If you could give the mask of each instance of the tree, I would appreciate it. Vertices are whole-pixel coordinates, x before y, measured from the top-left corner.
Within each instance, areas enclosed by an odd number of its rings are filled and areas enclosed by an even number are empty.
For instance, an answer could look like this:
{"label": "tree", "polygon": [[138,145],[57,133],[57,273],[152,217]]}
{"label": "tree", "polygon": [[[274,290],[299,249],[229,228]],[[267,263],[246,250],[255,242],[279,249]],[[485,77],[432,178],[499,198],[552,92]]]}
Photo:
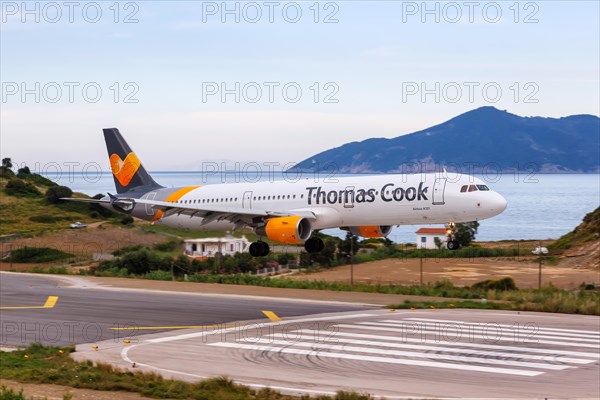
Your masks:
{"label": "tree", "polygon": [[18,175],[31,175],[31,172],[28,166],[24,166],[23,168],[19,168],[18,171]]}
{"label": "tree", "polygon": [[2,159],[2,168],[8,169],[12,169],[13,167],[12,161],[11,158],[7,157]]}
{"label": "tree", "polygon": [[317,263],[321,266],[332,266],[336,258],[336,242],[334,238],[329,237],[324,239],[324,248],[319,252],[310,254],[312,261]]}
{"label": "tree", "polygon": [[459,244],[461,246],[467,246],[474,240],[478,230],[479,222],[475,221],[470,222],[462,223],[457,223],[455,227],[455,239]]}
{"label": "tree", "polygon": [[[351,246],[353,249],[353,256],[359,251],[358,237],[354,235],[350,232],[347,232],[344,240],[338,243],[338,249],[339,253],[344,255],[349,256],[351,252]],[[352,242],[352,246],[351,245]]]}
{"label": "tree", "polygon": [[440,238],[436,236],[435,238],[434,236],[434,243],[438,250],[441,249],[443,243],[441,239]]}
{"label": "tree", "polygon": [[57,186],[49,188],[46,192],[46,197],[49,202],[53,204],[63,203],[65,201],[60,198],[71,197],[73,193],[71,189],[65,186]]}

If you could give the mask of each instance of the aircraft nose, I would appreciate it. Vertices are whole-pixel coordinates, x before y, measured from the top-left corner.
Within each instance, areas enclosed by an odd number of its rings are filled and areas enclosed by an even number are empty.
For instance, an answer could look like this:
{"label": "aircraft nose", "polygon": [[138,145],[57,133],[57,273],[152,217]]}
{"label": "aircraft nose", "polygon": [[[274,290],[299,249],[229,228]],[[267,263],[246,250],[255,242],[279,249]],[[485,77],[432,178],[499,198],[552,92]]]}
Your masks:
{"label": "aircraft nose", "polygon": [[494,192],[493,195],[494,195],[490,202],[491,209],[498,214],[502,213],[507,207],[507,201],[503,196],[498,193]]}

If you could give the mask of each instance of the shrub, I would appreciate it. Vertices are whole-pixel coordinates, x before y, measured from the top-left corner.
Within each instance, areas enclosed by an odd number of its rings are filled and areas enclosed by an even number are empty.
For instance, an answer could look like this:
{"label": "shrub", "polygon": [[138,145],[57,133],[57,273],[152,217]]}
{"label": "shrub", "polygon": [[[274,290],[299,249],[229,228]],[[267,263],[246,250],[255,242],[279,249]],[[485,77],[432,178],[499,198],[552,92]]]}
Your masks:
{"label": "shrub", "polygon": [[113,256],[121,256],[127,253],[133,252],[141,249],[145,247],[141,245],[128,245],[130,246],[125,246],[112,252]]}
{"label": "shrub", "polygon": [[172,240],[165,243],[159,243],[154,245],[153,248],[154,250],[162,252],[171,252],[177,250],[181,243],[181,241],[178,241]]}
{"label": "shrub", "polygon": [[488,290],[497,290],[501,291],[518,290],[512,277],[506,277],[501,279],[495,280],[487,280],[475,283],[472,287],[473,289]]}
{"label": "shrub", "polygon": [[33,216],[28,219],[33,222],[44,223],[53,223],[61,221],[70,220],[74,219],[72,217],[64,216],[42,215],[36,215],[38,216]]}
{"label": "shrub", "polygon": [[57,204],[65,202],[61,198],[67,197],[71,197],[73,193],[71,189],[65,186],[55,186],[49,188],[46,192],[46,197],[49,202],[53,204]]}
{"label": "shrub", "polygon": [[121,224],[126,225],[131,225],[135,222],[134,221],[133,217],[132,217],[128,215],[128,216],[123,217],[121,220]]}
{"label": "shrub", "polygon": [[167,263],[157,254],[145,248],[141,248],[141,249],[124,254],[122,257],[115,260],[105,261],[100,264],[100,270],[104,270],[116,268],[117,269],[126,269],[129,274],[133,274],[140,275],[145,274],[153,270],[164,268]]}
{"label": "shrub", "polygon": [[23,247],[23,248],[12,250],[9,257],[6,260],[19,263],[43,263],[61,260],[73,257],[73,255],[55,249],[43,247],[36,248],[32,247]]}
{"label": "shrub", "polygon": [[33,197],[40,196],[41,192],[32,184],[17,178],[12,178],[7,182],[6,187],[6,193],[14,196]]}

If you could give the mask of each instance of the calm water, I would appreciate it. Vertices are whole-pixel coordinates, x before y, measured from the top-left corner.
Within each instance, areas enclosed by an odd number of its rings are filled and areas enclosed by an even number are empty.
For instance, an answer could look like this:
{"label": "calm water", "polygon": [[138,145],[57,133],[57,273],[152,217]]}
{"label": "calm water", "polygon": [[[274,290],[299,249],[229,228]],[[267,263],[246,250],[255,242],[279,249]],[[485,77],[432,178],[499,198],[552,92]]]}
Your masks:
{"label": "calm water", "polygon": [[[503,195],[508,200],[508,207],[503,214],[488,220],[481,221],[477,240],[536,239],[557,238],[570,231],[581,222],[583,216],[600,205],[600,175],[538,175],[532,176],[507,174],[498,179],[488,179],[480,176],[490,187]],[[199,172],[151,172],[156,181],[167,187],[187,186],[195,184],[220,183],[224,180],[230,182],[247,180],[255,181],[260,178],[254,173],[249,173],[245,176],[240,173],[231,173],[223,175],[203,175]],[[81,173],[61,174],[48,173],[47,177],[76,191],[92,195],[109,192],[114,193],[113,174],[107,173],[86,175]],[[414,242],[417,226],[402,226],[393,230],[390,239],[399,242]],[[282,178],[280,174],[265,174],[259,179],[264,180]],[[331,230],[329,234],[344,235],[338,230]],[[313,177],[309,173],[305,177]]]}

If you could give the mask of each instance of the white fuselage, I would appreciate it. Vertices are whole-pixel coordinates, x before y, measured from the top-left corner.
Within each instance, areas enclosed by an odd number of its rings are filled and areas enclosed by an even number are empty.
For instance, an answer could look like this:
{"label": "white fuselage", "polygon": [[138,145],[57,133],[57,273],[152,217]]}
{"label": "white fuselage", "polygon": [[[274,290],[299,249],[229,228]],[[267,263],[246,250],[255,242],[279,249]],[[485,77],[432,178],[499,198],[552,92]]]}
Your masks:
{"label": "white fuselage", "polygon": [[[475,177],[464,175],[454,178],[439,174],[416,174],[412,175],[390,175],[356,176],[323,179],[305,178],[295,181],[278,181],[247,183],[215,184],[184,189],[185,194],[171,200],[177,203],[204,206],[216,206],[273,211],[282,210],[292,213],[312,212],[317,218],[312,222],[312,229],[359,226],[420,224],[436,224],[482,220],[500,214],[506,207],[506,200],[498,193],[488,189],[482,181]],[[231,230],[235,225],[225,221],[202,224],[202,219],[174,214],[155,221],[168,226],[192,229],[213,230]],[[173,191],[173,189],[158,189],[143,196],[149,199],[166,196],[161,191]]]}

